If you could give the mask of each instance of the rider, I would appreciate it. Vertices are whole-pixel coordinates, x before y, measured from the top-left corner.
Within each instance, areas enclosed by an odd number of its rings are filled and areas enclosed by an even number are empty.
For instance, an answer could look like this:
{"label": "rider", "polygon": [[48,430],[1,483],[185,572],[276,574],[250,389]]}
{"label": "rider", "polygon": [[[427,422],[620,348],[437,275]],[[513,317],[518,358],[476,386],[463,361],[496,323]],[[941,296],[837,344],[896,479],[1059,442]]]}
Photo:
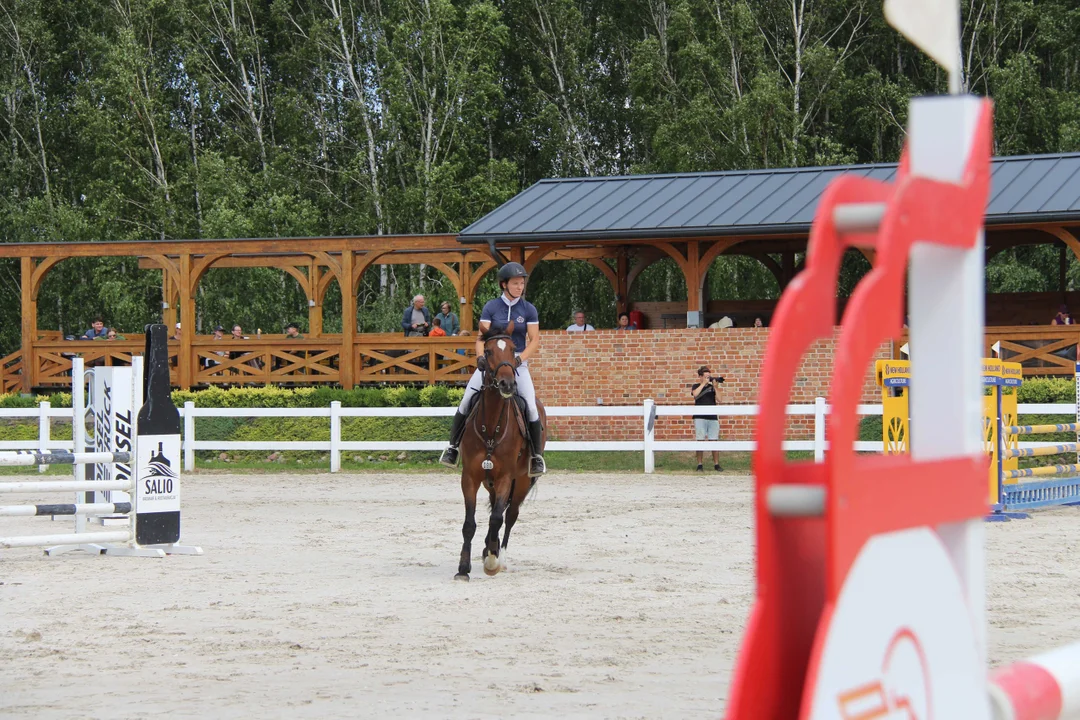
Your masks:
{"label": "rider", "polygon": [[[530,475],[535,477],[546,473],[546,465],[540,450],[542,428],[536,403],[535,391],[528,367],[528,359],[538,351],[540,341],[539,322],[536,308],[523,297],[528,274],[523,266],[513,261],[502,266],[497,277],[503,295],[487,302],[482,311],[479,328],[482,335],[495,322],[497,327],[504,327],[514,321],[512,338],[520,365],[516,371],[517,393],[525,400],[528,407],[528,428],[532,450]],[[476,345],[478,366],[468,384],[452,423],[449,445],[443,452],[439,462],[449,467],[455,467],[458,459],[458,447],[464,433],[469,407],[474,396],[482,390],[484,378],[481,366],[484,355],[484,343],[478,334]]]}

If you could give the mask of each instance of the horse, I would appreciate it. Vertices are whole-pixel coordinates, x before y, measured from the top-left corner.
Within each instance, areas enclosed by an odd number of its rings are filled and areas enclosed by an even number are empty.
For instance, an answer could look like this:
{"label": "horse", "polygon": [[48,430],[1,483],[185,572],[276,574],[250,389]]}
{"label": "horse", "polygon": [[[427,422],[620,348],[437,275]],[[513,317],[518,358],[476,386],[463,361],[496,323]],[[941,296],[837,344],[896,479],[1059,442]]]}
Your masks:
{"label": "horse", "polygon": [[[483,343],[486,368],[483,372],[483,388],[473,400],[460,446],[462,467],[461,486],[465,504],[465,519],[462,529],[463,543],[456,580],[468,581],[471,570],[471,547],[476,528],[475,515],[478,492],[482,484],[488,491],[491,511],[483,555],[484,572],[492,577],[505,568],[505,554],[511,530],[517,520],[520,506],[535,485],[536,477],[529,477],[530,455],[524,412],[516,396],[516,369],[518,365],[511,336],[515,324],[511,321],[505,328],[490,327],[480,338]],[[537,399],[541,422],[544,427],[541,451],[547,440],[546,411]],[[505,515],[506,526],[500,548],[499,531]]]}

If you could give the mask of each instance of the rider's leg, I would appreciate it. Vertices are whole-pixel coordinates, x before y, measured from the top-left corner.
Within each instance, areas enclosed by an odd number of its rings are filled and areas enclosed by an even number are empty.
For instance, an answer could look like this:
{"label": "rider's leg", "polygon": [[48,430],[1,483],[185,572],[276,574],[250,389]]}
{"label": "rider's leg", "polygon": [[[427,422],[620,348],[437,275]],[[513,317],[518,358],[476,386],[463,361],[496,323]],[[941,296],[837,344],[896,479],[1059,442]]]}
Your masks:
{"label": "rider's leg", "polygon": [[469,408],[476,394],[482,389],[483,373],[477,368],[467,385],[461,401],[452,421],[449,444],[440,457],[440,463],[451,468],[456,467],[458,459],[458,448],[464,433]]}
{"label": "rider's leg", "polygon": [[528,409],[528,426],[532,456],[530,464],[530,475],[534,477],[546,473],[546,464],[540,449],[543,429],[539,417],[534,388],[527,365],[523,365],[517,369],[517,384],[518,392],[526,402]]}

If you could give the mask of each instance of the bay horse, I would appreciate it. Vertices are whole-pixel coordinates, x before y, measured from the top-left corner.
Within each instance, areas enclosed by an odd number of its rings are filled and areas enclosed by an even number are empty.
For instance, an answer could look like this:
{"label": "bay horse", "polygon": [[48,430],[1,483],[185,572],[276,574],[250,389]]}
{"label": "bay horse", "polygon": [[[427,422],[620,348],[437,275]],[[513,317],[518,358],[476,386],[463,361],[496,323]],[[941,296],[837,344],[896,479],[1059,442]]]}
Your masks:
{"label": "bay horse", "polygon": [[[512,321],[504,328],[491,327],[479,338],[483,342],[486,368],[483,372],[483,388],[472,401],[460,447],[462,466],[461,486],[465,504],[465,519],[462,529],[463,543],[456,580],[468,581],[471,568],[471,547],[476,528],[475,515],[478,492],[482,485],[488,490],[491,511],[483,555],[485,574],[492,576],[505,569],[505,552],[511,530],[517,520],[520,506],[534,486],[536,478],[529,476],[531,454],[527,437],[525,410],[518,403],[515,371],[518,365],[511,336],[515,325]],[[546,412],[541,402],[536,400],[544,431],[541,445],[546,444]],[[500,549],[499,532],[505,515],[506,526]]]}

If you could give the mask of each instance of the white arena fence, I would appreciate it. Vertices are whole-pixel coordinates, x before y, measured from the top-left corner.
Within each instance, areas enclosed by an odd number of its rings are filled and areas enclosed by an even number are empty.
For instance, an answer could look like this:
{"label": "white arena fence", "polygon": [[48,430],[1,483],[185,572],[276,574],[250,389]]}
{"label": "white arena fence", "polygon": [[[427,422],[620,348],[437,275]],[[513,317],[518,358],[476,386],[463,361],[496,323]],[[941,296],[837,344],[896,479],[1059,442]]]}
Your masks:
{"label": "white arena fence", "polygon": [[[331,473],[340,471],[342,453],[364,451],[441,451],[447,440],[415,441],[360,441],[342,440],[340,419],[349,417],[388,418],[453,417],[455,407],[391,407],[363,408],[343,407],[336,401],[327,408],[200,408],[188,401],[180,411],[184,424],[182,446],[185,472],[195,469],[195,451],[320,451],[330,454]],[[644,473],[654,472],[656,452],[693,451],[749,452],[755,450],[756,442],[723,440],[698,442],[689,437],[684,440],[656,440],[655,423],[658,417],[690,417],[703,411],[699,405],[658,405],[650,398],[639,405],[611,406],[554,406],[547,408],[547,417],[634,417],[642,420],[642,439],[620,441],[549,441],[547,450],[578,452],[633,451],[644,452]],[[281,440],[247,441],[200,440],[195,437],[195,419],[200,417],[299,418],[308,417],[329,418],[330,441],[289,441]],[[67,408],[52,408],[48,402],[43,402],[36,408],[0,409],[0,419],[38,418],[39,439],[0,441],[0,450],[74,450],[72,441],[51,440],[51,422],[54,417],[71,421],[72,411]],[[812,452],[820,462],[829,444],[825,441],[825,428],[829,407],[824,398],[817,398],[814,403],[787,405],[787,416],[813,416],[813,440],[789,440],[784,442],[784,450]],[[1035,414],[1076,416],[1075,404],[1020,404],[1019,415]],[[721,417],[755,416],[758,412],[758,405],[717,405],[709,410]],[[854,444],[857,451],[883,452],[882,441],[859,441]],[[882,415],[882,406],[877,404],[861,404],[856,411],[863,416]],[[1020,448],[1054,446],[1054,442],[1020,442]]]}

